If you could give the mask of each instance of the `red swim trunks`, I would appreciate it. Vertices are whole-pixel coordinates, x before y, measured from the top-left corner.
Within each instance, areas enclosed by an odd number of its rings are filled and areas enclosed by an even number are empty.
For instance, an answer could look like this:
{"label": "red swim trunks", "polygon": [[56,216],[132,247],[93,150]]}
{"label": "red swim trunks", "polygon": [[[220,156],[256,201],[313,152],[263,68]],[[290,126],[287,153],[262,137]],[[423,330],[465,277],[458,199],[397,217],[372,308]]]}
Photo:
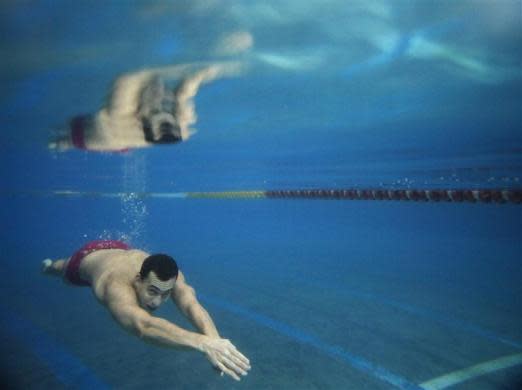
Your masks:
{"label": "red swim trunks", "polygon": [[71,284],[79,286],[90,286],[89,282],[82,279],[79,274],[79,270],[81,262],[87,255],[97,250],[114,249],[122,249],[126,250],[131,249],[128,245],[120,241],[112,240],[98,240],[89,242],[76,252],[71,257],[67,264],[65,272],[65,277]]}
{"label": "red swim trunks", "polygon": [[[71,135],[71,139],[73,146],[79,149],[86,150],[90,150],[85,143],[85,128],[91,124],[88,123],[93,121],[92,117],[85,115],[78,115],[73,118],[70,122]],[[105,150],[106,152],[125,153],[129,151],[128,147],[123,149],[113,149]]]}

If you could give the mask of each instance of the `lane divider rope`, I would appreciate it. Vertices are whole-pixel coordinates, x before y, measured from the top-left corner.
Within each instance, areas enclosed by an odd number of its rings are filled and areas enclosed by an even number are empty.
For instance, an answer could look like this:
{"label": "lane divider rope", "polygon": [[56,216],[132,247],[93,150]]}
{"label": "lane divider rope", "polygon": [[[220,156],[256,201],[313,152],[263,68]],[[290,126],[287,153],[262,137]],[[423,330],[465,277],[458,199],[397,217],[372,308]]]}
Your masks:
{"label": "lane divider rope", "polygon": [[382,200],[436,202],[469,202],[473,203],[477,202],[492,203],[522,203],[522,189],[387,189],[312,189],[310,190],[296,190],[266,191],[266,196],[270,198],[306,198],[356,200]]}
{"label": "lane divider rope", "polygon": [[313,199],[336,200],[355,200],[436,202],[471,203],[522,204],[522,189],[515,189],[299,189],[244,191],[196,192],[111,192],[89,191],[58,190],[52,191],[0,191],[4,195],[67,196],[102,197],[122,198],[131,194],[137,198],[168,198],[219,199]]}

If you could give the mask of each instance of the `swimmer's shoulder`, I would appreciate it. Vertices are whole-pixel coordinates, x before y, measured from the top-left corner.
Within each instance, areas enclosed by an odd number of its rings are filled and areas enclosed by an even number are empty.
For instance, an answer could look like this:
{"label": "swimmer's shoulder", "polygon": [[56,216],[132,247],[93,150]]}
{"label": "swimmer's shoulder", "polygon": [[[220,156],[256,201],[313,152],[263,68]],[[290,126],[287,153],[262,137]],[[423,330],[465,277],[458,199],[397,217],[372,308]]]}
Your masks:
{"label": "swimmer's shoulder", "polygon": [[105,302],[108,296],[113,297],[117,296],[124,300],[126,295],[133,295],[132,282],[138,273],[144,260],[148,255],[146,252],[134,249],[128,250],[107,250],[100,259],[98,270],[92,280],[92,285],[95,295],[100,301]]}
{"label": "swimmer's shoulder", "polygon": [[124,275],[113,272],[109,272],[102,275],[94,281],[92,287],[95,295],[99,301],[106,305],[110,303],[134,302],[135,300],[135,295],[132,286],[132,281]]}
{"label": "swimmer's shoulder", "polygon": [[144,260],[149,255],[142,250],[132,249],[127,250],[113,249],[97,251],[89,255],[86,259],[86,264],[82,266],[82,271],[88,274],[97,295],[100,289],[104,289],[106,284],[116,281],[128,284],[135,276],[139,271]]}

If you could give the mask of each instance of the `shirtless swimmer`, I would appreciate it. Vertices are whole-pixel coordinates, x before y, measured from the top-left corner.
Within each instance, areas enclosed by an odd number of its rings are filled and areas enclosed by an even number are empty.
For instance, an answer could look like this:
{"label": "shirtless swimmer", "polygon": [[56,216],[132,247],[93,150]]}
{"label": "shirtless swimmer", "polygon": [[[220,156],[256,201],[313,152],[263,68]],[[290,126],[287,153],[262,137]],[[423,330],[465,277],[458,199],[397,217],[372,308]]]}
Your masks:
{"label": "shirtless swimmer", "polygon": [[[184,276],[178,269],[176,262],[169,256],[161,254],[151,255],[140,250],[130,248],[127,244],[119,241],[94,241],[87,244],[68,259],[54,261],[47,259],[43,261],[43,273],[50,275],[60,276],[68,283],[81,286],[90,286],[99,302],[109,310],[116,322],[126,330],[148,342],[161,346],[196,350],[202,352],[216,369],[238,380],[250,370],[250,362],[229,340],[221,338],[210,316],[197,300],[194,289],[186,283]],[[152,315],[151,313],[170,297],[174,301],[179,309],[190,321],[199,332],[188,331],[164,319]]]}

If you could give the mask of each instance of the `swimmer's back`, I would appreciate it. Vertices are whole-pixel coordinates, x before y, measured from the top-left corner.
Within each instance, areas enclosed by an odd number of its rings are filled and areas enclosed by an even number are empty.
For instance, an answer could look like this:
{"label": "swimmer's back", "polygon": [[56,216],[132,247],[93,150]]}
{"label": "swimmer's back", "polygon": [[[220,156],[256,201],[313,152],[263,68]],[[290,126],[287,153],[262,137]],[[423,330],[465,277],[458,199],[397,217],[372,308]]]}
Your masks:
{"label": "swimmer's back", "polygon": [[80,276],[91,283],[92,287],[96,292],[110,275],[123,283],[130,283],[140,270],[143,260],[150,255],[143,251],[135,249],[128,250],[116,249],[105,249],[98,250],[87,255],[82,261],[80,268]]}

